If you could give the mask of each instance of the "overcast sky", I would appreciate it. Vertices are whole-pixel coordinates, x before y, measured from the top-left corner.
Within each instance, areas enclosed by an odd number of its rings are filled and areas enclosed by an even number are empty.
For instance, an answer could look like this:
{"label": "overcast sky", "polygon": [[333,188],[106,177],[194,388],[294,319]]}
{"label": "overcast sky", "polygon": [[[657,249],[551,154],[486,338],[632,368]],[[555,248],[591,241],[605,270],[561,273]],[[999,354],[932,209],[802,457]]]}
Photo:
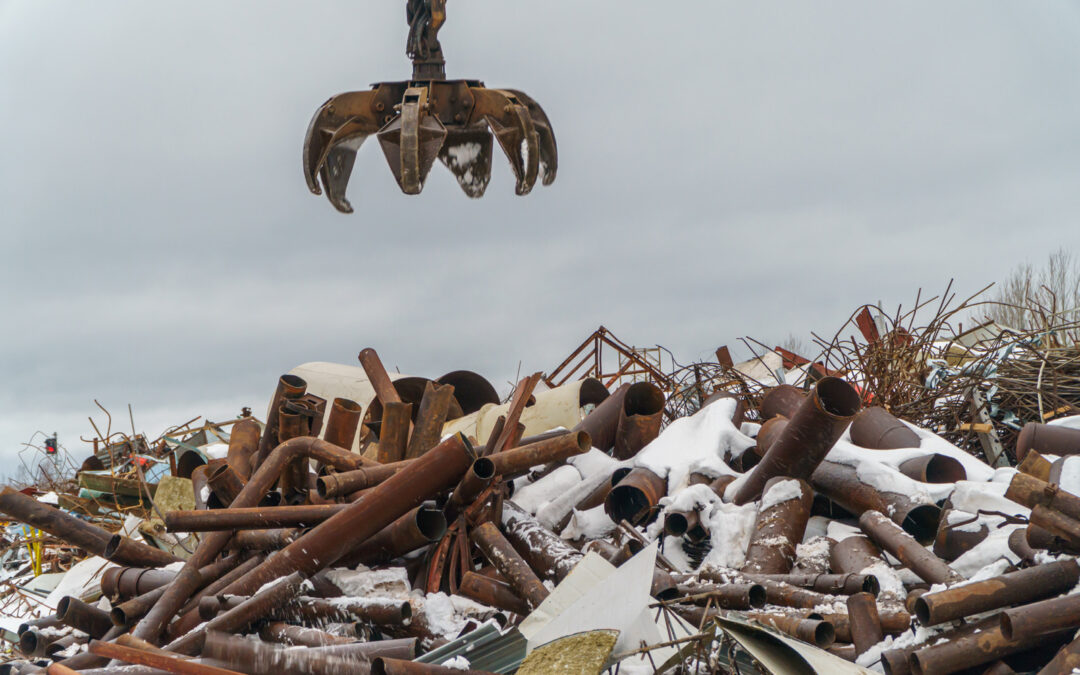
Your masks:
{"label": "overcast sky", "polygon": [[137,425],[153,435],[196,414],[227,419],[249,404],[261,415],[279,374],[308,360],[354,363],[359,349],[373,345],[389,366],[428,377],[463,367],[484,373],[503,390],[517,371],[549,370],[600,323],[633,345],[664,344],[686,363],[747,335],[778,342],[789,333],[832,332],[859,303],[909,303],[919,287],[938,292],[954,276],[961,290],[975,290],[1020,263],[1080,243],[1080,10],[1075,2],[700,2],[696,3],[452,0],[441,36],[449,75],[524,90],[544,106],[557,134],[560,164],[557,183],[519,199],[505,158],[497,156],[486,198],[470,201],[438,164],[420,197],[401,195],[373,139],[360,151],[348,194],[357,212],[346,217],[306,190],[299,154],[310,115],[332,94],[406,77],[404,1],[295,2],[65,2],[0,0],[0,345],[5,383],[0,390],[0,457],[8,462],[35,431],[59,431],[61,443],[81,455],[96,397],[122,420],[131,402]]}

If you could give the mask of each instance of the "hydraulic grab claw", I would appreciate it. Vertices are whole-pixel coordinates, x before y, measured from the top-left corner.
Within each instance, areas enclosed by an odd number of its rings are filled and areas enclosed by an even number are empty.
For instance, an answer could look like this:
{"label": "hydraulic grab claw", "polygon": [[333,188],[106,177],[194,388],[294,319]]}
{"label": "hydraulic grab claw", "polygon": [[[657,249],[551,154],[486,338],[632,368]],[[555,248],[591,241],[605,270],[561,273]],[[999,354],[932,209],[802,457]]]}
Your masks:
{"label": "hydraulic grab claw", "polygon": [[508,159],[516,179],[516,194],[528,194],[538,179],[546,186],[554,181],[557,169],[557,147],[549,120],[537,102],[519,90],[486,89],[480,80],[445,80],[444,63],[437,33],[445,19],[445,0],[409,0],[406,13],[410,28],[407,51],[413,62],[413,80],[377,83],[368,91],[342,93],[331,98],[316,111],[305,138],[302,164],[309,189],[317,195],[324,191],[337,210],[350,214],[353,210],[345,195],[357,151],[369,135],[375,134],[397,183],[405,194],[419,194],[436,158],[450,170],[467,196],[481,198],[489,182],[492,160],[492,134]]}

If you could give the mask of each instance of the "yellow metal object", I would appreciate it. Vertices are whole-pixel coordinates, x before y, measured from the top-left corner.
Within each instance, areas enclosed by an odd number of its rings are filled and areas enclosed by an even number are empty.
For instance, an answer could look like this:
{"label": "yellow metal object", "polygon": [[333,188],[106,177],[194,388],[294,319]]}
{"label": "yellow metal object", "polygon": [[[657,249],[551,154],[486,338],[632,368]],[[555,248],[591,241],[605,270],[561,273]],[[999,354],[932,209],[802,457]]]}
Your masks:
{"label": "yellow metal object", "polygon": [[31,559],[33,572],[36,577],[42,575],[42,540],[41,531],[35,528],[31,530],[31,535],[26,541],[27,548]]}

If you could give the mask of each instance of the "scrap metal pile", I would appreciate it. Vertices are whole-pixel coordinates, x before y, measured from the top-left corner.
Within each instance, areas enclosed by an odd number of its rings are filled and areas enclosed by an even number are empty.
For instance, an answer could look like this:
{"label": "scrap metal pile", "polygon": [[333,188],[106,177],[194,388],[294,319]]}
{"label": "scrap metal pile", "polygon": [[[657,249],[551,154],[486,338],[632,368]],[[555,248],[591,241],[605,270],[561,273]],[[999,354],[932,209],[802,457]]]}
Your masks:
{"label": "scrap metal pile", "polygon": [[[361,368],[309,363],[281,377],[263,423],[249,416],[124,457],[102,453],[146,483],[148,507],[124,520],[121,532],[103,528],[66,502],[5,488],[0,499],[15,544],[5,561],[7,639],[16,643],[7,672],[253,673],[719,673],[723,672],[1066,673],[1080,665],[1080,564],[1080,416],[1027,426],[1008,450],[1020,466],[994,468],[934,433],[866,403],[873,393],[828,374],[806,377],[804,385],[714,391],[685,416],[664,419],[671,395],[649,382],[625,383],[611,391],[591,377],[545,389],[540,372],[522,379],[505,404],[481,375],[458,370],[435,380],[387,373],[373,349],[360,354]],[[47,563],[23,552],[31,528],[65,545],[66,556]],[[33,585],[52,573],[52,589]]]}

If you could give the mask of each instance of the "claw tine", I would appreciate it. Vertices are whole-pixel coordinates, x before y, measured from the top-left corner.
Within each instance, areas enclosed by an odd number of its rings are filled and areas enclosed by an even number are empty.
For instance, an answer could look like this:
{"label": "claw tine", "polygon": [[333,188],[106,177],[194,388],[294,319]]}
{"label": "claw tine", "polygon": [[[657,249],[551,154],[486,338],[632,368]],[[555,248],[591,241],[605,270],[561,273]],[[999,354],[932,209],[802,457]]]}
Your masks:
{"label": "claw tine", "polygon": [[419,194],[432,165],[437,157],[448,132],[438,119],[425,111],[426,90],[419,88],[409,88],[405,94],[400,115],[379,131],[377,135],[389,165],[402,191],[406,194]]}
{"label": "claw tine", "polygon": [[518,90],[507,90],[518,98],[528,109],[539,138],[539,176],[543,185],[547,186],[553,183],[557,174],[558,157],[556,140],[549,120],[542,108],[536,101],[526,94]]}
{"label": "claw tine", "polygon": [[315,194],[322,194],[317,177],[319,171],[320,159],[323,155],[325,150],[328,136],[320,127],[327,103],[322,105],[312,117],[305,135],[302,160],[304,174],[309,190]]}
{"label": "claw tine", "polygon": [[514,113],[521,128],[523,137],[519,149],[522,156],[522,163],[524,167],[524,175],[523,179],[516,188],[518,195],[528,194],[533,187],[538,176],[539,166],[539,159],[538,136],[532,121],[525,106],[519,104],[514,106]]}
{"label": "claw tine", "polygon": [[350,214],[353,210],[345,195],[346,189],[354,164],[357,151],[367,135],[361,135],[336,144],[330,147],[325,161],[320,170],[320,175],[329,200],[339,211]]}

